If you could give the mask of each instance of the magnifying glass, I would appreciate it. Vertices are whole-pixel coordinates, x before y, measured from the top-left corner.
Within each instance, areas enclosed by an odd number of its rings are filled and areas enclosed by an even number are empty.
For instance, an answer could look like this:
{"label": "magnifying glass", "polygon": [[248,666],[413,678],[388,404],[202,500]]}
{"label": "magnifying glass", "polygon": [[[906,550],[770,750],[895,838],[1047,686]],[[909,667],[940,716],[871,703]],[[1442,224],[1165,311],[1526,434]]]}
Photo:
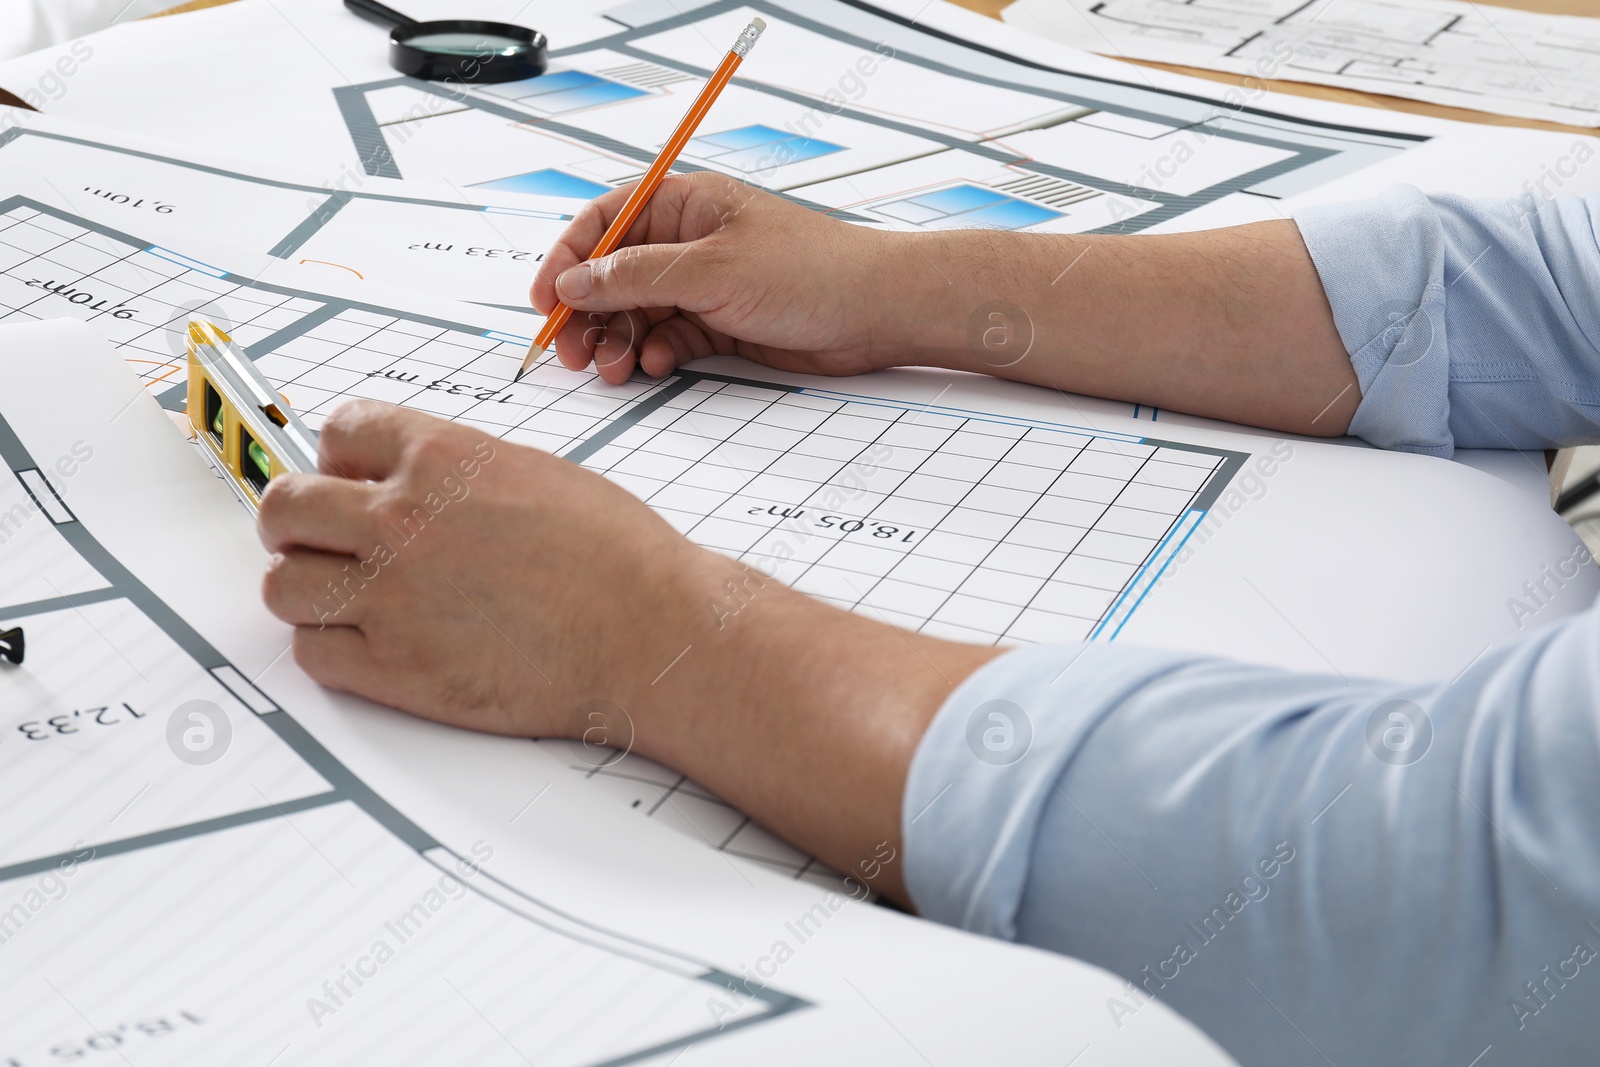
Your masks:
{"label": "magnifying glass", "polygon": [[374,0],[343,0],[347,9],[366,19],[391,28],[389,58],[391,65],[402,74],[426,80],[486,84],[523,80],[543,74],[547,68],[547,39],[543,33],[511,24],[473,20],[416,21]]}

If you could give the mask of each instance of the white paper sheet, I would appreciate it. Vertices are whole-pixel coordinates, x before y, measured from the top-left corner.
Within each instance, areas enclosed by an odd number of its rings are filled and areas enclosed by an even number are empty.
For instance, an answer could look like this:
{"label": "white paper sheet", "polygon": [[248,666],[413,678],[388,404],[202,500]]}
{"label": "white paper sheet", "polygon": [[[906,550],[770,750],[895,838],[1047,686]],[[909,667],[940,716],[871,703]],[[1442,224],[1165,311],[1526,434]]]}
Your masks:
{"label": "white paper sheet", "polygon": [[234,248],[360,280],[407,287],[448,298],[526,309],[531,278],[547,249],[587,201],[568,197],[503,193],[372,177],[349,168],[333,178],[318,177],[295,169],[122,134],[96,127],[0,107],[0,187],[34,196],[112,227],[135,229],[147,237],[172,243],[196,232]]}
{"label": "white paper sheet", "polygon": [[637,1061],[710,1063],[923,1062],[928,1050],[966,1062],[1055,1063],[1093,1046],[1098,1063],[1230,1062],[1179,1018],[1154,1003],[1117,1022],[1105,1005],[1125,983],[1073,961],[962,935],[774,875],[602,804],[539,745],[443,728],[320,689],[285,656],[289,634],[256,599],[263,555],[245,514],[109,348],[81,323],[6,325],[0,352],[0,482],[44,478],[47,506],[7,514],[0,559],[9,559],[16,526],[52,549],[39,577],[65,590],[90,566],[103,580],[91,597],[61,593],[23,604],[0,588],[0,619],[27,626],[27,661],[0,669],[0,803],[17,817],[0,839],[0,1062],[33,1065],[115,1052],[135,1063],[429,1061],[587,1065]]}
{"label": "white paper sheet", "polygon": [[[246,248],[270,249],[323,267],[457,297],[517,307],[524,302],[528,266],[558,226],[495,212],[553,209],[633,177],[654,153],[717,50],[709,42],[755,10],[631,4],[528,9],[559,45],[545,82],[462,90],[392,77],[365,24],[334,5],[247,0],[165,25],[120,27],[77,46],[0,65],[0,83],[16,88],[44,78],[59,90],[45,104],[53,114],[114,125],[118,134],[86,132],[3,113],[0,123],[39,131],[6,147],[14,162],[93,171],[84,188],[151,202],[170,186],[188,197],[160,222],[204,221],[208,232]],[[1462,124],[1233,88],[1101,59],[943,3],[884,3],[882,13],[830,0],[825,6],[757,5],[773,28],[681,164],[721,169],[858,222],[896,228],[990,225],[1040,232],[1160,232],[1280,217],[1311,200],[1369,195],[1399,181],[1480,196],[1522,196],[1536,207],[1554,195],[1600,188],[1596,143],[1573,135]],[[207,92],[193,92],[181,57],[223,38],[237,43],[226,66],[208,69]],[[199,167],[214,159],[268,196],[254,218],[239,217],[229,182]],[[115,204],[58,180],[65,207],[110,221]],[[800,160],[762,168],[774,150],[747,146],[776,136]],[[76,150],[47,134],[66,134],[109,147],[118,159]],[[135,134],[182,138],[204,150],[166,149]],[[175,157],[183,172],[164,170],[149,155]],[[128,191],[112,190],[103,174],[127,178]],[[130,78],[146,88],[135,98],[123,90]],[[474,218],[461,203],[493,209]],[[439,201],[437,210],[396,200]],[[273,162],[239,163],[245,152]]]}
{"label": "white paper sheet", "polygon": [[[1058,46],[941,2],[873,7],[833,0],[687,4],[657,0],[571,7],[492,0],[483,13],[537,21],[554,42],[551,72],[530,82],[462,89],[399,78],[386,66],[380,34],[338,6],[310,0],[246,0],[155,30],[143,25],[119,27],[87,42],[94,50],[45,109],[54,115],[280,160],[335,184],[349,174],[449,183],[465,197],[519,191],[590,195],[639,175],[745,19],[760,14],[770,28],[681,159],[681,167],[721,170],[845,218],[910,229],[982,225],[1039,232],[1137,231],[1177,224],[1237,200],[1279,200],[1407,153],[1431,139],[1458,137],[1461,127],[1274,98],[1233,101],[1215,84],[1165,77]],[[61,56],[44,52],[0,66],[0,83],[16,91],[47,75]],[[233,43],[227,64],[207,68],[199,93],[184,58],[223,39]],[[123,88],[132,81],[143,87],[135,102]],[[418,16],[449,7],[422,2]]]}
{"label": "white paper sheet", "polygon": [[1456,0],[1053,0],[1017,0],[1001,12],[1006,22],[1072,46],[1119,57],[1160,61],[1387,94],[1452,106],[1575,125],[1600,126],[1600,19],[1538,13]]}

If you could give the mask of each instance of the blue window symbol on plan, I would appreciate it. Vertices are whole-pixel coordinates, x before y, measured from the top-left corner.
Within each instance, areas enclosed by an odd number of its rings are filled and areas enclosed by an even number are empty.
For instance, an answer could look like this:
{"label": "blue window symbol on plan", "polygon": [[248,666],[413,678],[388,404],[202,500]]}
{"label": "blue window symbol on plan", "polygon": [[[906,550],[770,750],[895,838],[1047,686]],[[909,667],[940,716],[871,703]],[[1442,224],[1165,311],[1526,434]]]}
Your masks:
{"label": "blue window symbol on plan", "polygon": [[587,200],[592,199],[610,190],[610,186],[562,171],[549,168],[484,182],[474,183],[472,187],[505,192],[563,197]]}
{"label": "blue window symbol on plan", "polygon": [[763,125],[752,125],[694,138],[689,142],[688,152],[695,157],[748,173],[813,159],[844,150],[842,146]]}
{"label": "blue window symbol on plan", "polygon": [[881,215],[928,228],[970,228],[1021,229],[1061,217],[1061,213],[1015,198],[980,185],[964,184],[874,205],[873,210]]}
{"label": "blue window symbol on plan", "polygon": [[582,71],[570,70],[551,72],[532,79],[484,87],[486,92],[515,101],[530,110],[549,115],[562,114],[647,95],[647,91]]}

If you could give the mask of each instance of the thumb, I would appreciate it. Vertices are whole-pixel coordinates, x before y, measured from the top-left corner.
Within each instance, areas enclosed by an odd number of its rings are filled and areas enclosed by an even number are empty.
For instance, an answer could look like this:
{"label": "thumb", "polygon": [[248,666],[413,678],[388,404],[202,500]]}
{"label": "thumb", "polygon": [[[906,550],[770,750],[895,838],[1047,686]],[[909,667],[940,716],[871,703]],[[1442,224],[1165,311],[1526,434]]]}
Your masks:
{"label": "thumb", "polygon": [[675,307],[691,311],[703,310],[712,303],[708,298],[717,281],[716,268],[702,240],[683,244],[640,245],[623,248],[611,254],[570,267],[556,278],[556,291],[561,300],[576,311],[612,312],[648,308]]}

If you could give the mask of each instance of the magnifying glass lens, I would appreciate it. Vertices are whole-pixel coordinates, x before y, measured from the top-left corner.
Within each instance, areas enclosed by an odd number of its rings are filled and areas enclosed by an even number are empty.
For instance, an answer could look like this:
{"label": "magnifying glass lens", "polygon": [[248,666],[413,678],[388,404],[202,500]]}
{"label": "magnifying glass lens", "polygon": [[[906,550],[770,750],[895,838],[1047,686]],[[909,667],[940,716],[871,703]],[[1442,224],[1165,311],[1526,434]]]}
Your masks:
{"label": "magnifying glass lens", "polygon": [[347,8],[363,18],[390,27],[390,62],[401,74],[426,80],[484,84],[526,80],[543,74],[547,68],[547,40],[543,34],[521,26],[497,22],[455,19],[419,22],[389,8],[377,0],[343,0]]}
{"label": "magnifying glass lens", "polygon": [[490,54],[510,55],[529,51],[529,42],[499,35],[458,32],[434,32],[408,37],[405,43],[416,50],[443,55],[482,56]]}

